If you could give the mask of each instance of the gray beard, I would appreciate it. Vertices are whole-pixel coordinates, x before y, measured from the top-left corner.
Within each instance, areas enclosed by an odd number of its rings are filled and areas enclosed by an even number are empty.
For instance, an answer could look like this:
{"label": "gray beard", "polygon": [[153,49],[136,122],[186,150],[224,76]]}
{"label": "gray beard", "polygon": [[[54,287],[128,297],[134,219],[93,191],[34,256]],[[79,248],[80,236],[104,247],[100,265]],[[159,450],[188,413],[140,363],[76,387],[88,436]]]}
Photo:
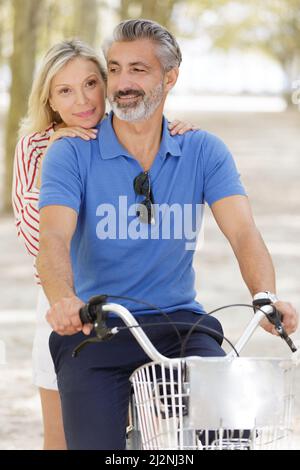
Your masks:
{"label": "gray beard", "polygon": [[132,122],[149,119],[153,114],[157,108],[160,104],[163,98],[164,89],[162,81],[152,90],[148,96],[144,96],[140,102],[134,106],[130,105],[121,107],[114,100],[111,96],[108,98],[112,109],[115,115],[121,120]]}

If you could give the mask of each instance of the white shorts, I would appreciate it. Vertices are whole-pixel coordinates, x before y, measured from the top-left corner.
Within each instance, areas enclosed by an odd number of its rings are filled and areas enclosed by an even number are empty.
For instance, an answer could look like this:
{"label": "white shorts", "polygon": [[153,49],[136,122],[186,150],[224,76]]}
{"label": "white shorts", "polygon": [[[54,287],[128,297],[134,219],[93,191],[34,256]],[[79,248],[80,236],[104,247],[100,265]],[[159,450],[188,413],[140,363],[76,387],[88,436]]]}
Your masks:
{"label": "white shorts", "polygon": [[49,337],[52,331],[51,327],[45,318],[49,305],[48,301],[42,287],[39,287],[37,303],[37,308],[36,329],[33,344],[32,356],[33,364],[33,383],[39,387],[52,390],[58,390],[56,376],[52,359],[49,348]]}

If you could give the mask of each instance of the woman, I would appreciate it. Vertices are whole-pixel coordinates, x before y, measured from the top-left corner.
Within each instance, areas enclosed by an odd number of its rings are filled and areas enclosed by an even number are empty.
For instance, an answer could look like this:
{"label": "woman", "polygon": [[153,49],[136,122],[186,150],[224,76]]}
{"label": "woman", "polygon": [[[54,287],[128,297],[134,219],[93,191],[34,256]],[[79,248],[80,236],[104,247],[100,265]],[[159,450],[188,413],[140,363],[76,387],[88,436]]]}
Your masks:
{"label": "woman", "polygon": [[[12,196],[17,232],[28,252],[35,260],[39,247],[39,215],[38,206],[41,166],[46,149],[56,140],[66,136],[77,137],[88,140],[96,137],[95,125],[102,119],[105,112],[105,88],[106,77],[105,70],[98,57],[91,48],[79,40],[72,40],[62,42],[52,47],[48,52],[34,81],[30,95],[28,113],[20,128],[20,139],[17,145],[15,157]],[[41,287],[38,294],[37,311],[37,324],[33,347],[33,381],[39,388],[41,400],[44,426],[44,449],[66,449],[60,402],[54,369],[48,346],[48,341],[51,329],[44,316],[49,308],[47,299]],[[170,134],[182,133],[195,127],[175,120],[170,126]],[[40,285],[39,278],[35,271],[36,282]]]}

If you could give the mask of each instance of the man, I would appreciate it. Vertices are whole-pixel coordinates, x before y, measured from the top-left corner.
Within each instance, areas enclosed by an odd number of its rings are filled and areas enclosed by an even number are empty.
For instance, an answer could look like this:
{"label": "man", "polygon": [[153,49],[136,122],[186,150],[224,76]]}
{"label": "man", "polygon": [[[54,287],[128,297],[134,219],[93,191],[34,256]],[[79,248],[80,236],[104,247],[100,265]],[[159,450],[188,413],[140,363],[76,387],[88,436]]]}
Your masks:
{"label": "man", "polygon": [[[147,20],[129,20],[120,24],[114,31],[114,39],[105,46],[108,74],[107,93],[113,112],[99,127],[97,140],[89,142],[65,139],[53,144],[44,160],[40,201],[40,251],[37,264],[42,283],[51,306],[47,318],[54,331],[50,339],[50,346],[56,369],[62,402],[66,438],[69,449],[123,449],[125,444],[125,430],[130,389],[128,378],[134,369],[149,360],[127,330],[123,331],[107,343],[94,344],[85,349],[76,360],[71,357],[72,349],[92,330],[90,325],[82,326],[78,311],[90,297],[102,293],[133,298],[121,302],[135,314],[141,324],[158,323],[164,319],[153,309],[138,303],[138,299],[157,305],[174,321],[195,322],[205,309],[195,300],[192,241],[199,228],[199,208],[207,201],[220,228],[228,239],[238,260],[243,278],[252,295],[269,296],[283,314],[283,321],[288,334],[296,330],[298,320],[296,310],[289,304],[275,298],[275,276],[271,259],[253,220],[249,204],[230,153],[219,139],[203,131],[192,132],[173,138],[169,135],[163,113],[165,99],[177,80],[181,58],[180,49],[174,37],[158,24]],[[186,355],[223,356],[219,338],[222,331],[218,321],[204,315],[202,324],[216,330],[216,335],[195,331],[186,349]],[[171,327],[147,328],[148,334],[162,354],[171,357],[179,356],[180,344]],[[275,334],[272,325],[265,323],[263,328]],[[116,318],[109,320],[111,326],[123,323]],[[179,335],[186,334],[187,328],[180,326]]]}

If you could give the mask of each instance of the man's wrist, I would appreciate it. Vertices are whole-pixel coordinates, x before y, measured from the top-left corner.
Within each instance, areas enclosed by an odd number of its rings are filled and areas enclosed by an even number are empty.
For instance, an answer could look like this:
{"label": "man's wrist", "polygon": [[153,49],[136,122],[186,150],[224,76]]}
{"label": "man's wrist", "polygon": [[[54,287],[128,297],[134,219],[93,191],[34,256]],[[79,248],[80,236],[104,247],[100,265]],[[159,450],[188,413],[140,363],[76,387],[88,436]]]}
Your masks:
{"label": "man's wrist", "polygon": [[278,300],[278,298],[276,294],[272,292],[268,291],[259,291],[261,292],[257,292],[253,297],[253,302],[258,303],[265,301],[267,302],[265,303],[276,303]]}
{"label": "man's wrist", "polygon": [[76,294],[74,291],[65,289],[60,289],[53,290],[55,289],[49,289],[45,288],[45,284],[43,287],[48,300],[51,307],[55,304],[64,300],[64,299],[68,299],[76,297],[77,298]]}

